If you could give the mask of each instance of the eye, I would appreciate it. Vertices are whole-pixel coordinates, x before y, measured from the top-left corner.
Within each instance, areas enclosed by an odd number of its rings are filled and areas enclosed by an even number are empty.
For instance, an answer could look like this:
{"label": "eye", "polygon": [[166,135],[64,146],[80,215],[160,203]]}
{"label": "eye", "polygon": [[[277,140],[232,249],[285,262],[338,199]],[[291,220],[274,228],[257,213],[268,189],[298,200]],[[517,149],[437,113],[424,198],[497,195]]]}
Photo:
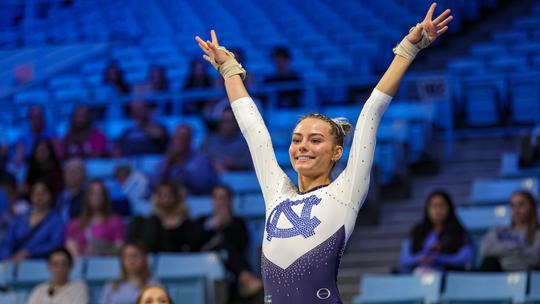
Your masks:
{"label": "eye", "polygon": [[318,138],[315,138],[311,139],[311,142],[314,144],[318,144],[322,142],[322,140]]}
{"label": "eye", "polygon": [[292,141],[293,144],[299,144],[300,142],[301,141],[297,138],[293,138]]}

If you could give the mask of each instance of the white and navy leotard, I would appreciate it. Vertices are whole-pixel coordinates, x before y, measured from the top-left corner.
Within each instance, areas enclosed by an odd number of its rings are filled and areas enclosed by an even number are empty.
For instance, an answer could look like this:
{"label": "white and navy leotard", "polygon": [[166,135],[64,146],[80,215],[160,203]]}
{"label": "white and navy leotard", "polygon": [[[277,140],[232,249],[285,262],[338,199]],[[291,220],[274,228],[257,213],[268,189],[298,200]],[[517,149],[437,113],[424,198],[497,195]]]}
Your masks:
{"label": "white and navy leotard", "polygon": [[240,128],[248,144],[254,164],[256,174],[262,190],[266,211],[265,230],[262,248],[262,270],[265,293],[265,303],[284,304],[342,303],[337,286],[337,271],[345,245],[354,228],[357,214],[367,194],[375,147],[376,132],[383,114],[390,102],[391,97],[375,89],[362,109],[356,127],[347,165],[343,172],[329,185],[313,189],[305,193],[300,193],[294,183],[290,180],[279,166],[276,160],[269,133],[258,110],[251,98],[247,97],[239,99],[231,104]]}

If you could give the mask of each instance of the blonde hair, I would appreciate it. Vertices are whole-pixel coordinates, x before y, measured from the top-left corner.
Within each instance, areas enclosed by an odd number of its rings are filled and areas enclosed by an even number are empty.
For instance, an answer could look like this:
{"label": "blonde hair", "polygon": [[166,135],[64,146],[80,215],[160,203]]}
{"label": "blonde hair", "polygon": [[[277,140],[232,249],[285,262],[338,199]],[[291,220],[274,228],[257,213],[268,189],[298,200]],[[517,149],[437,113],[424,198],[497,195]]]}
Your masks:
{"label": "blonde hair", "polygon": [[166,188],[172,192],[175,199],[176,209],[175,211],[179,213],[183,218],[189,218],[189,210],[186,203],[185,196],[184,192],[182,187],[172,182],[168,181],[161,181],[156,188],[153,200],[153,213],[159,216],[164,212],[158,208],[156,203],[157,197],[157,191],[161,188]]}
{"label": "blonde hair", "polygon": [[330,133],[333,135],[335,143],[343,148],[345,138],[353,128],[352,124],[350,124],[346,118],[342,117],[335,118],[333,119],[323,114],[317,113],[313,113],[302,116],[296,124],[297,125],[304,120],[308,118],[312,118],[319,119],[326,122],[330,125],[331,131]]}
{"label": "blonde hair", "polygon": [[147,283],[151,276],[148,264],[148,260],[147,253],[144,247],[138,244],[132,243],[128,243],[123,245],[120,251],[120,257],[121,277],[112,283],[112,290],[117,291],[121,284],[128,281],[128,277],[127,270],[124,263],[123,258],[124,258],[124,254],[128,247],[133,247],[142,254],[144,259],[143,264],[143,268],[141,272],[138,276],[137,288],[141,288]]}
{"label": "blonde hair", "polygon": [[137,296],[136,304],[142,304],[143,296],[146,291],[152,288],[156,288],[160,289],[165,293],[170,304],[174,304],[166,288],[166,287],[163,286],[158,284],[151,284],[153,285],[148,285],[142,288],[142,289],[140,292],[138,298]]}

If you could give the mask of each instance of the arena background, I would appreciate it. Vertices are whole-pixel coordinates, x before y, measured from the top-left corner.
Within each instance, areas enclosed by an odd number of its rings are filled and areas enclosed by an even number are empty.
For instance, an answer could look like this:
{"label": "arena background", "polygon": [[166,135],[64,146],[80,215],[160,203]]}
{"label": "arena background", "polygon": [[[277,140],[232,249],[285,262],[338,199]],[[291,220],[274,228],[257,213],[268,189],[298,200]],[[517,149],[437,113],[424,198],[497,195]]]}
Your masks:
{"label": "arena background", "polygon": [[[216,72],[206,63],[201,67],[196,60],[202,57],[193,36],[208,37],[210,29],[216,29],[222,44],[235,51],[248,72],[247,87],[259,105],[271,134],[279,163],[295,179],[287,153],[292,127],[302,114],[316,112],[348,117],[352,123],[393,56],[391,49],[423,17],[431,1],[420,0],[272,0],[243,1],[237,0],[57,0],[4,0],[0,2],[0,169],[16,177],[18,190],[25,188],[27,161],[16,162],[18,145],[30,131],[29,113],[38,105],[43,109],[45,130],[59,143],[69,130],[72,111],[81,104],[89,106],[94,126],[105,134],[109,144],[102,157],[88,156],[84,160],[88,178],[104,180],[112,197],[128,200],[123,220],[152,213],[152,193],[130,198],[117,180],[118,167],[128,167],[150,181],[164,157],[164,153],[130,155],[116,146],[124,131],[134,124],[130,111],[134,100],[148,105],[152,120],[165,126],[171,138],[180,124],[187,124],[193,131],[193,151],[218,129],[225,92]],[[540,300],[540,275],[533,271],[480,274],[473,272],[392,276],[399,267],[400,252],[413,225],[422,219],[426,196],[435,189],[444,189],[452,195],[458,216],[476,244],[491,227],[509,225],[511,214],[509,199],[514,190],[523,189],[539,195],[540,151],[528,138],[540,120],[540,2],[532,0],[440,0],[438,11],[451,7],[454,19],[448,32],[417,57],[386,114],[378,134],[371,188],[341,263],[338,281],[344,303],[431,302],[444,298],[473,303],[471,299],[523,302],[527,298]],[[177,303],[224,303],[223,284],[226,275],[218,253],[150,254],[150,265],[154,275],[168,288]],[[217,179],[234,190],[234,212],[246,222],[251,243],[246,257],[257,275],[259,271],[260,246],[264,227],[264,205],[253,170],[217,170]],[[0,265],[0,303],[23,303],[31,288],[49,277],[45,260],[30,259],[15,264],[6,259]],[[117,257],[87,257],[78,259],[71,277],[85,279],[90,287],[92,303],[97,303],[102,286],[120,274]],[[213,213],[210,194],[188,193],[186,201],[193,218]],[[113,63],[123,76],[125,86],[107,83],[105,70]],[[150,68],[160,67],[166,87],[152,86]],[[0,213],[8,214],[7,190],[0,188]],[[289,78],[276,77],[280,65],[289,72]],[[261,303],[260,298],[239,299],[238,303]],[[8,222],[2,219],[1,241],[7,233]],[[284,58],[275,57],[275,47],[285,50]],[[469,269],[476,269],[480,260],[478,256]]]}

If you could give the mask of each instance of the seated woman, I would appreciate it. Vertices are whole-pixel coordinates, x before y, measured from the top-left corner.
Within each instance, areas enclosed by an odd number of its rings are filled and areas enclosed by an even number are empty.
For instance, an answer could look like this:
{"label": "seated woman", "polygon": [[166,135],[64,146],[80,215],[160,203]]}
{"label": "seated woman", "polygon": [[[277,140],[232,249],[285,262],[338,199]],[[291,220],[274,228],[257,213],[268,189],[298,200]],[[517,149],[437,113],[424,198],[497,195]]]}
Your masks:
{"label": "seated woman", "polygon": [[428,197],[426,201],[423,220],[412,229],[409,239],[401,254],[400,261],[400,270],[403,272],[417,272],[426,270],[431,271],[464,270],[472,266],[474,257],[473,250],[468,233],[456,217],[452,200],[449,194],[443,191],[434,191]]}
{"label": "seated woman", "polygon": [[65,227],[62,220],[58,214],[52,210],[53,195],[52,187],[43,181],[37,181],[30,188],[31,211],[24,215],[18,216],[10,223],[6,237],[0,248],[0,260],[10,259],[16,262],[29,258],[46,258],[50,252],[61,246],[64,240],[64,233]]}
{"label": "seated woman", "polygon": [[32,304],[52,303],[59,304],[69,304],[76,303],[85,304],[89,303],[88,289],[85,283],[81,281],[70,281],[69,275],[73,264],[73,259],[69,252],[64,248],[60,248],[52,251],[48,258],[48,267],[51,274],[51,281],[43,283],[33,289],[27,303]]}
{"label": "seated woman", "polygon": [[103,182],[98,180],[90,182],[84,196],[81,215],[77,218],[70,221],[67,228],[66,235],[66,246],[73,256],[78,257],[88,255],[116,255],[123,243],[125,238],[125,233],[122,218],[113,214],[108,192]]}
{"label": "seated woman", "polygon": [[107,284],[101,297],[100,303],[105,304],[113,303],[118,304],[134,304],[142,288],[148,284],[158,284],[157,280],[151,278],[151,276],[148,264],[148,258],[146,252],[140,245],[129,243],[123,246],[120,254],[121,276],[120,278]]}
{"label": "seated woman", "polygon": [[201,250],[208,250],[223,251],[227,253],[224,259],[224,264],[227,269],[234,277],[231,283],[231,295],[247,296],[255,294],[263,289],[261,280],[252,273],[248,264],[245,258],[249,242],[249,237],[247,229],[243,220],[233,215],[232,208],[233,195],[231,189],[222,185],[213,188],[212,194],[213,206],[214,211],[212,215],[200,218],[199,221],[204,230],[205,244]]}
{"label": "seated woman", "polygon": [[202,230],[197,223],[189,219],[188,212],[183,195],[178,187],[174,183],[168,182],[162,182],[156,187],[154,202],[154,212],[149,218],[135,217],[130,224],[128,231],[128,241],[142,244],[148,252],[154,253],[165,252],[192,252],[197,251],[201,248],[202,242]]}
{"label": "seated woman", "polygon": [[510,204],[512,211],[511,227],[502,227],[494,228],[487,233],[483,238],[480,245],[480,254],[483,259],[481,269],[487,271],[520,271],[540,267],[540,228],[537,213],[537,204],[533,195],[529,192],[521,190],[513,193],[510,200]]}

